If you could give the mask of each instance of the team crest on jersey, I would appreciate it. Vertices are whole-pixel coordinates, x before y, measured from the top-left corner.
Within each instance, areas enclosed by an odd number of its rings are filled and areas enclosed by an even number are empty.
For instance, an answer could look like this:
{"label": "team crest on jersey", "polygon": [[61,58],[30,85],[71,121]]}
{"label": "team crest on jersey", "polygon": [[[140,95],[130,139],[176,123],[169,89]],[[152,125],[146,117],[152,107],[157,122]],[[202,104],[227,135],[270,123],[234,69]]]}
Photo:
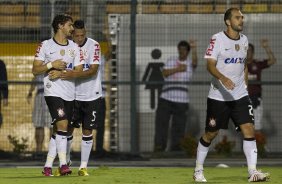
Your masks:
{"label": "team crest on jersey", "polygon": [[239,44],[235,44],[235,50],[238,51],[240,50],[240,45]]}
{"label": "team crest on jersey", "polygon": [[73,58],[75,57],[75,50],[73,49],[69,49],[68,51],[68,55]]}
{"label": "team crest on jersey", "polygon": [[65,55],[65,50],[63,49],[60,50],[60,55],[63,56]]}
{"label": "team crest on jersey", "polygon": [[60,109],[57,109],[58,115],[59,117],[63,117],[65,114],[64,110],[62,108],[58,108]]}
{"label": "team crest on jersey", "polygon": [[49,88],[51,87],[51,83],[47,82],[46,87]]}
{"label": "team crest on jersey", "polygon": [[209,122],[210,127],[215,127],[216,125],[216,120],[213,118],[211,118]]}

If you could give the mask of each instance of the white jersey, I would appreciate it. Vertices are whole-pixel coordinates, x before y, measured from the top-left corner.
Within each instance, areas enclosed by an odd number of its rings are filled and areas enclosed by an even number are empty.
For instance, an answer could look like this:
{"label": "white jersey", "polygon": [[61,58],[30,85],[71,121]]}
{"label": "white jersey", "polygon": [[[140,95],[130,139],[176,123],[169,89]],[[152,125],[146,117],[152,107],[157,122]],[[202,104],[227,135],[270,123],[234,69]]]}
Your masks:
{"label": "white jersey", "polygon": [[[51,39],[43,41],[38,47],[35,56],[35,60],[38,60],[43,61],[43,65],[54,61],[60,59],[67,63],[67,67],[66,70],[71,70],[76,66],[84,63],[80,61],[80,55],[78,45],[73,42],[74,41],[68,40],[68,45],[61,45],[56,42],[52,37]],[[47,72],[44,76],[44,96],[53,96],[62,98],[63,100],[70,101],[74,100],[75,96],[75,87],[74,80],[60,80],[62,79],[49,80],[49,79]]]}
{"label": "white jersey", "polygon": [[[81,101],[92,101],[97,99],[101,97],[102,95],[101,76],[101,72],[99,68],[97,74],[89,78],[81,79],[76,79],[76,95],[75,99]],[[85,63],[83,69],[84,71],[89,69],[91,65],[95,64],[100,65],[101,52],[99,43],[96,41],[90,38],[86,38],[86,39],[85,43],[81,46],[80,47],[80,52],[81,52],[83,57],[82,57]]]}
{"label": "white jersey", "polygon": [[[161,98],[174,102],[183,103],[187,103],[189,102],[188,89],[188,85],[186,84],[165,84],[162,89]],[[191,77],[192,77],[193,71],[192,61],[188,58],[184,61],[179,61],[178,57],[172,57],[167,60],[167,61],[163,69],[170,69],[175,68],[179,65],[182,64],[186,64],[188,69],[184,72],[178,72],[171,75],[165,78],[165,81],[173,82],[171,81],[185,82],[190,81]]]}
{"label": "white jersey", "polygon": [[232,101],[237,100],[243,97],[248,95],[247,88],[246,90],[245,75],[244,71],[245,65],[248,46],[248,40],[245,35],[241,34],[238,40],[234,40],[230,38],[223,31],[214,35],[210,41],[210,44],[207,50],[204,58],[208,59],[209,58],[213,59],[217,61],[216,67],[220,73],[232,80],[235,85],[235,89],[231,90],[226,89],[220,81],[214,77],[212,77],[211,85],[208,97],[209,98],[221,101]]}

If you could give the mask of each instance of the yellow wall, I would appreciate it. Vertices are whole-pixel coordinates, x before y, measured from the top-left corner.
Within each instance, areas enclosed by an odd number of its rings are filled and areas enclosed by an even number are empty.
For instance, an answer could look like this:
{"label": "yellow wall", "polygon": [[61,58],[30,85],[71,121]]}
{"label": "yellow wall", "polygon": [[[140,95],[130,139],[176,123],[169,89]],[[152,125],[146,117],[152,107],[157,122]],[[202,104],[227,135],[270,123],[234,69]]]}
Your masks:
{"label": "yellow wall", "polygon": [[[38,43],[0,43],[0,57],[3,56],[33,56],[35,53]],[[100,45],[101,45],[101,49],[103,54],[108,50],[107,47],[107,43],[105,42],[101,42]]]}

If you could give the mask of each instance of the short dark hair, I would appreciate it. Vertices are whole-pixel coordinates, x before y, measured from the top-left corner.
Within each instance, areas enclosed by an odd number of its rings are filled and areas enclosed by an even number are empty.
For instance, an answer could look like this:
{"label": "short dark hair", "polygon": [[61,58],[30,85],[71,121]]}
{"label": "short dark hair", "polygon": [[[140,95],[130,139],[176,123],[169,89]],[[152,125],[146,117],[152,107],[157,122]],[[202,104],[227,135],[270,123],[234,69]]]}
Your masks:
{"label": "short dark hair", "polygon": [[53,30],[55,34],[57,32],[59,28],[59,24],[64,24],[68,21],[73,21],[72,17],[70,15],[66,14],[57,14],[54,18],[52,24]]}
{"label": "short dark hair", "polygon": [[79,29],[84,29],[85,28],[85,24],[83,20],[76,20],[74,23],[74,28]]}
{"label": "short dark hair", "polygon": [[180,47],[186,47],[186,48],[189,53],[190,49],[190,45],[187,41],[183,40],[179,42],[177,46],[178,50]]}
{"label": "short dark hair", "polygon": [[254,46],[254,45],[250,43],[248,44],[249,48],[251,48],[253,52],[255,51]]}
{"label": "short dark hair", "polygon": [[228,11],[227,9],[224,15],[224,21],[227,26],[226,20],[230,20],[232,16],[232,11],[237,10],[235,11],[240,11],[240,9],[239,8],[231,7],[233,8],[229,8]]}

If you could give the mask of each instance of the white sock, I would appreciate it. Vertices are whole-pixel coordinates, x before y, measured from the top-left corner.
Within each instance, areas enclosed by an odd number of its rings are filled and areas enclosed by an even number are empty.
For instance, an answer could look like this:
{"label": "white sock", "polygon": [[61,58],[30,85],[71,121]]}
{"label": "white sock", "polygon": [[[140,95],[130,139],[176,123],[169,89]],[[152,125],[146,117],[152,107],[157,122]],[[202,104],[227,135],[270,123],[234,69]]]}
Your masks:
{"label": "white sock", "polygon": [[72,136],[68,136],[67,139],[67,145],[66,154],[66,158],[67,164],[70,160],[70,157],[71,147],[73,140],[73,136],[71,135]]}
{"label": "white sock", "polygon": [[203,165],[206,158],[207,154],[209,150],[209,147],[210,143],[204,143],[207,145],[205,146],[200,142],[204,142],[203,141],[202,137],[198,144],[197,151],[196,164],[195,171],[202,170],[203,170]]}
{"label": "white sock", "polygon": [[56,137],[52,135],[52,136],[49,143],[48,152],[46,162],[44,167],[48,167],[52,168],[54,160],[57,154],[56,147],[56,142],[54,138]]}
{"label": "white sock", "polygon": [[257,160],[257,148],[255,139],[251,139],[253,140],[244,140],[243,143],[243,150],[247,160],[248,170],[250,174],[255,170],[256,170]]}
{"label": "white sock", "polygon": [[66,165],[66,154],[67,142],[67,138],[66,133],[68,132],[58,131],[56,137],[56,143],[58,154],[59,159],[60,163],[60,168],[62,165]]}
{"label": "white sock", "polygon": [[92,149],[93,141],[93,137],[92,135],[88,136],[84,136],[83,134],[81,145],[81,164],[79,168],[79,169],[83,168],[87,168],[87,166],[89,159],[90,153]]}

